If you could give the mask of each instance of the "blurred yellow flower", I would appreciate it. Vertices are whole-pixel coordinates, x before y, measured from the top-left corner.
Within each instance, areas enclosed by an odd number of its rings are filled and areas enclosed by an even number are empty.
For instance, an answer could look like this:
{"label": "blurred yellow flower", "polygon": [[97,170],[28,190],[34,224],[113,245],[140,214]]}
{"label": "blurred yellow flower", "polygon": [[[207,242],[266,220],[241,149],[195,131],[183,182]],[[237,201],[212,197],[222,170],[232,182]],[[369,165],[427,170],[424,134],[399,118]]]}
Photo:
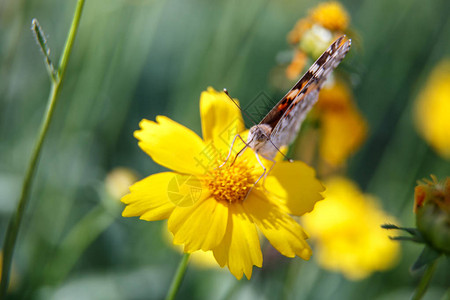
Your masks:
{"label": "blurred yellow flower", "polygon": [[[320,157],[327,163],[324,167],[339,167],[343,165],[349,156],[357,150],[365,140],[367,133],[367,123],[357,108],[350,89],[341,82],[333,82],[329,80],[319,94],[319,101],[315,108],[316,116],[320,121],[320,141],[319,149]],[[293,59],[286,69],[285,74],[288,79],[293,80],[299,77],[307,63],[308,58],[315,59],[326,50],[331,41],[338,35],[342,35],[348,28],[350,20],[349,15],[340,3],[333,1],[321,3],[310,11],[307,17],[299,20],[288,35],[288,41],[296,46]]]}
{"label": "blurred yellow flower", "polygon": [[367,132],[367,125],[365,120],[357,108],[351,92],[346,85],[338,81],[329,86],[325,86],[319,94],[319,99],[316,108],[320,121],[320,127],[321,131],[319,151],[321,157],[328,163],[333,166],[338,166],[343,164],[349,156],[359,148],[366,138]]}
{"label": "blurred yellow flower", "polygon": [[343,34],[348,27],[350,20],[348,13],[340,3],[333,1],[322,3],[310,11],[307,17],[298,20],[293,29],[288,33],[288,42],[294,45],[299,43],[303,37],[314,25],[318,25],[334,33],[334,36]]}
{"label": "blurred yellow flower", "polygon": [[109,195],[115,199],[119,199],[128,193],[129,186],[138,180],[137,174],[133,170],[123,167],[117,167],[108,173],[105,180],[105,188]]}
{"label": "blurred yellow flower", "polygon": [[332,1],[319,4],[309,12],[308,16],[297,21],[293,29],[288,34],[287,38],[289,43],[295,46],[295,50],[294,57],[290,64],[286,70],[286,75],[288,79],[295,79],[301,74],[305,65],[308,57],[314,60],[322,54],[333,40],[345,33],[348,27],[350,20],[349,15],[340,3]]}
{"label": "blurred yellow flower", "polygon": [[425,86],[416,99],[414,114],[416,126],[419,132],[422,136],[433,148],[441,156],[446,159],[450,159],[450,60],[447,59],[440,62],[433,70]]}
{"label": "blurred yellow flower", "polygon": [[[235,135],[245,130],[240,111],[228,98],[224,92],[217,92],[211,88],[201,94],[200,107],[202,122],[203,139],[185,127],[163,116],[156,116],[156,122],[142,120],[140,124],[141,129],[135,132],[135,136],[139,141],[139,146],[156,162],[174,171],[154,174],[130,186],[130,193],[121,199],[127,205],[123,212],[123,216],[128,217],[138,216],[144,220],[151,221],[168,219],[168,227],[174,237],[173,244],[184,245],[184,251],[190,253],[198,250],[211,251],[220,267],[227,265],[231,273],[239,279],[245,274],[247,278],[251,277],[253,265],[262,266],[262,256],[257,228],[261,231],[273,246],[282,254],[289,257],[297,256],[308,260],[312,252],[305,240],[307,235],[291,215],[299,216],[312,210],[316,202],[322,199],[323,186],[315,177],[314,170],[301,162],[277,162],[265,181],[264,188],[262,182],[254,184],[263,172],[252,151],[245,151],[233,164],[231,159],[224,165],[220,167]],[[269,165],[268,161],[263,160],[264,165]]]}
{"label": "blurred yellow flower", "polygon": [[329,2],[325,2],[320,4],[309,13],[310,18],[313,23],[317,23],[329,30],[334,31],[338,31],[343,32],[347,29],[350,19],[348,13],[340,3],[335,1],[331,1]]}
{"label": "blurred yellow flower", "polygon": [[381,224],[394,222],[393,218],[381,210],[377,201],[374,197],[361,193],[358,187],[350,180],[338,177],[325,181],[326,190],[325,199],[317,204],[313,212],[303,217],[304,227],[314,238],[316,242],[316,258],[321,266],[330,270],[342,272],[348,279],[359,280],[369,276],[372,272],[386,270],[392,267],[397,261],[399,253],[399,243],[394,242],[389,239],[384,229],[380,228]]}

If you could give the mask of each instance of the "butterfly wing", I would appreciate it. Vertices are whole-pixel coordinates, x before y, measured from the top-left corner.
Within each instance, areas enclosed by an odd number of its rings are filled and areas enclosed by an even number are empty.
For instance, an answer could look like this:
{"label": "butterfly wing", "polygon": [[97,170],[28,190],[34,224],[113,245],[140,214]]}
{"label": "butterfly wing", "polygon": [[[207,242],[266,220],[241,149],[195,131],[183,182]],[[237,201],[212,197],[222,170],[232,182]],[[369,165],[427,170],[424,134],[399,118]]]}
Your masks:
{"label": "butterfly wing", "polygon": [[279,102],[260,123],[271,125],[273,129],[270,135],[270,140],[278,148],[292,143],[296,136],[304,119],[313,106],[317,101],[320,89],[330,73],[338,66],[349,50],[352,42],[344,36],[341,36],[323,53],[295,85]]}

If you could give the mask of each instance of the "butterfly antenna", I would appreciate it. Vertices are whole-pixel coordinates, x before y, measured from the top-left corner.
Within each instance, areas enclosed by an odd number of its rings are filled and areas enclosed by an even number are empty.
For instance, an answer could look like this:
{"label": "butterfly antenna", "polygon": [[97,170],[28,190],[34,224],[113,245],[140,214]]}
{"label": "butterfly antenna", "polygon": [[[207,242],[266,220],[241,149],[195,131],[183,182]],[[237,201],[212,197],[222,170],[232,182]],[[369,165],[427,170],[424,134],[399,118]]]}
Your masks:
{"label": "butterfly antenna", "polygon": [[223,90],[224,92],[230,99],[239,109],[246,117],[252,121],[254,125],[258,124],[259,123],[255,121],[246,111],[242,110],[240,106],[229,94],[227,89],[225,87]]}

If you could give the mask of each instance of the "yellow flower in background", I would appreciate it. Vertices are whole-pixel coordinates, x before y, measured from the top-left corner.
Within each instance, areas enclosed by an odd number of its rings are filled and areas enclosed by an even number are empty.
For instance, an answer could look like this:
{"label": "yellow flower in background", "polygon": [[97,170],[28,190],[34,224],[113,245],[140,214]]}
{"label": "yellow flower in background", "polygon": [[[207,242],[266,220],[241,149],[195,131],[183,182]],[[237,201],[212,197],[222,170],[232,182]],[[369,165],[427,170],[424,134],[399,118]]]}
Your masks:
{"label": "yellow flower in background", "polygon": [[115,199],[119,199],[125,195],[129,192],[129,186],[138,180],[138,175],[133,170],[123,167],[117,167],[108,173],[105,180],[105,188],[109,195]]}
{"label": "yellow flower in background", "polygon": [[432,72],[425,86],[416,99],[414,114],[416,126],[419,132],[422,136],[433,148],[441,156],[446,159],[450,159],[450,60],[448,59],[439,63]]}
{"label": "yellow flower in background", "polygon": [[313,23],[317,23],[327,29],[333,31],[337,31],[344,32],[347,28],[350,22],[350,18],[347,12],[343,6],[339,2],[333,1],[325,2],[320,4],[309,13],[310,18]]}
{"label": "yellow flower in background", "polygon": [[327,269],[343,273],[348,279],[359,280],[368,277],[372,272],[386,270],[392,267],[397,262],[399,253],[399,244],[390,240],[380,225],[394,222],[393,218],[385,213],[379,206],[377,199],[371,196],[362,193],[352,181],[344,178],[335,177],[325,182],[326,189],[325,199],[317,204],[313,212],[306,214],[303,218],[305,228],[313,237],[316,242],[316,258],[321,266]]}
{"label": "yellow flower in background", "polygon": [[[330,86],[324,86],[319,95],[319,99],[316,110],[320,119],[321,126],[320,155],[330,166],[335,167],[344,164],[349,155],[356,151],[366,138],[367,130],[367,125],[365,120],[358,110],[350,90],[343,83],[334,83]],[[308,16],[299,20],[288,35],[288,41],[296,46],[293,59],[285,70],[286,77],[291,80],[297,79],[302,73],[309,58],[314,60],[327,49],[329,45],[337,36],[341,36],[348,29],[350,18],[347,12],[339,2],[330,1],[322,3],[310,10]]]}
{"label": "yellow flower in background", "polygon": [[[263,172],[252,151],[246,150],[232,165],[232,159],[222,166],[234,136],[238,133],[243,133],[244,127],[240,111],[229,99],[225,93],[216,91],[211,88],[201,94],[200,107],[202,122],[203,139],[185,127],[163,116],[156,116],[156,122],[142,120],[140,124],[141,129],[135,132],[135,136],[139,141],[139,145],[155,162],[173,171],[152,175],[130,186],[130,193],[121,199],[127,205],[122,215],[126,217],[139,216],[142,220],[152,221],[168,219],[168,227],[174,238],[174,244],[183,245],[185,252],[190,253],[200,250],[212,252],[217,263],[223,268],[226,264],[231,272],[238,280],[245,274],[247,278],[251,277],[253,264],[261,268],[263,260],[257,228],[280,253],[288,257],[298,256],[308,260],[312,252],[305,240],[307,235],[291,215],[299,216],[312,210],[316,202],[322,199],[321,193],[324,189],[320,182],[316,179],[314,170],[301,162],[293,163],[278,161],[267,177],[263,188],[261,180],[258,184],[254,184]],[[269,162],[262,159],[264,165],[270,166]]]}
{"label": "yellow flower in background", "polygon": [[350,18],[343,6],[339,3],[334,1],[320,3],[317,7],[311,9],[307,17],[300,19],[289,33],[287,38],[289,43],[296,47],[293,59],[286,70],[286,76],[290,79],[296,79],[301,74],[306,63],[306,58],[309,57],[314,60],[327,49],[330,43],[338,37],[345,33],[348,28]]}
{"label": "yellow flower in background", "polygon": [[315,25],[320,26],[330,31],[334,36],[341,35],[348,29],[350,18],[343,6],[339,3],[334,1],[322,3],[310,11],[307,17],[298,20],[293,29],[289,32],[288,37],[289,43],[295,45],[299,43],[307,32]]}
{"label": "yellow flower in background", "polygon": [[341,82],[336,82],[330,86],[325,86],[319,94],[319,99],[316,108],[320,121],[320,128],[321,132],[319,150],[320,156],[329,164],[333,166],[338,166],[343,164],[349,156],[357,150],[362,144],[366,138],[367,132],[367,125],[365,120],[357,108],[352,94],[348,87]]}

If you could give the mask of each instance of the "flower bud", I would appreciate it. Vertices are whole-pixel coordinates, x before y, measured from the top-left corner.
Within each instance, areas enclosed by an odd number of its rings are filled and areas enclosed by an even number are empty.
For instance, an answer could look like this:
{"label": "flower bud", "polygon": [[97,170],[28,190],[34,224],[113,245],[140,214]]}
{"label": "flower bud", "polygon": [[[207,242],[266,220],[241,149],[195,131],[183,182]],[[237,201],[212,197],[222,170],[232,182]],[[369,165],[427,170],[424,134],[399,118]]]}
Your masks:
{"label": "flower bud", "polygon": [[416,215],[416,224],[417,228],[423,236],[426,241],[434,248],[447,254],[450,254],[450,177],[448,177],[443,181],[438,181],[436,177],[432,175],[432,181],[425,180],[417,185],[415,189],[415,196],[414,211]]}

